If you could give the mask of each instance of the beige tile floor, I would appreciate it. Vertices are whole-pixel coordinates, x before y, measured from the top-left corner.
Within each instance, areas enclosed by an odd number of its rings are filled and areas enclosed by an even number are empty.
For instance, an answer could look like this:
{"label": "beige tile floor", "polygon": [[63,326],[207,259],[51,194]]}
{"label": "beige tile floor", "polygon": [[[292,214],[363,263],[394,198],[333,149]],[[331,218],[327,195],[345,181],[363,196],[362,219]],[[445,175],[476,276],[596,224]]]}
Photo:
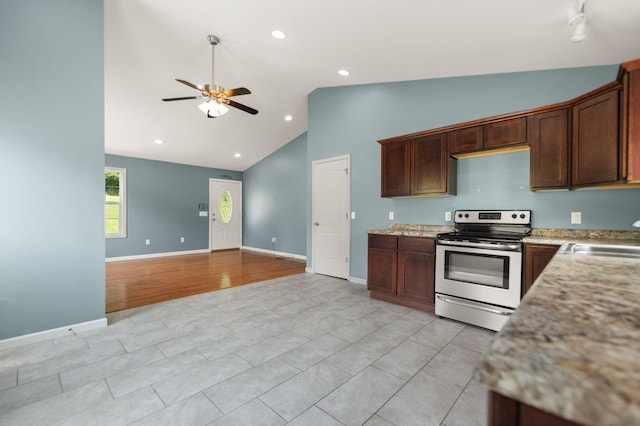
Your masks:
{"label": "beige tile floor", "polygon": [[108,328],[0,351],[0,425],[277,425],[289,423],[293,425],[486,425],[487,393],[483,387],[471,379],[472,371],[495,333],[408,308],[371,299],[364,286],[320,275],[303,274],[108,314]]}

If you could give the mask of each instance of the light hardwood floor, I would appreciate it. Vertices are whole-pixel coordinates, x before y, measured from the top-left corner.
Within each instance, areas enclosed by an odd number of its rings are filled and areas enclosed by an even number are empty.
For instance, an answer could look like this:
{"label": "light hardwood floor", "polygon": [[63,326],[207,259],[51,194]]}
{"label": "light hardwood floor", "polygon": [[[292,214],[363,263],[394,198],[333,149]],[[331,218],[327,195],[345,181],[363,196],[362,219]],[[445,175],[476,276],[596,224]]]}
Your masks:
{"label": "light hardwood floor", "polygon": [[301,273],[305,271],[306,261],[249,250],[231,250],[206,253],[137,260],[110,262],[106,263],[106,313],[156,303],[193,295]]}

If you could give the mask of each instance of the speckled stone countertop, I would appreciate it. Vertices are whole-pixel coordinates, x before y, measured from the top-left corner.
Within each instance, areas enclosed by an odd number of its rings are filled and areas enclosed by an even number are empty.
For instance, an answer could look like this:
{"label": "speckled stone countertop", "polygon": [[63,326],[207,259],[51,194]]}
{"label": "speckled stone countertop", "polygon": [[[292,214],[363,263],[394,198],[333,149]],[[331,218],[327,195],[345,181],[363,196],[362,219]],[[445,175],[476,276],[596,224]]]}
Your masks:
{"label": "speckled stone countertop", "polygon": [[576,255],[563,253],[568,242],[610,243],[640,245],[640,233],[633,231],[619,235],[594,230],[595,234],[575,235],[533,235],[528,242],[563,244],[559,250],[524,298],[509,321],[496,336],[490,349],[475,372],[475,378],[492,390],[540,409],[581,424],[610,426],[640,424],[640,259]]}
{"label": "speckled stone countertop", "polygon": [[523,238],[524,243],[532,243],[554,245],[560,245],[571,242],[580,242],[596,244],[640,244],[640,231],[622,231],[600,230],[576,229],[561,229],[539,228],[533,228],[530,236]]}
{"label": "speckled stone countertop", "polygon": [[404,224],[392,224],[386,229],[368,231],[369,234],[382,234],[387,235],[410,236],[434,238],[440,233],[451,232],[456,229],[452,226],[428,225]]}

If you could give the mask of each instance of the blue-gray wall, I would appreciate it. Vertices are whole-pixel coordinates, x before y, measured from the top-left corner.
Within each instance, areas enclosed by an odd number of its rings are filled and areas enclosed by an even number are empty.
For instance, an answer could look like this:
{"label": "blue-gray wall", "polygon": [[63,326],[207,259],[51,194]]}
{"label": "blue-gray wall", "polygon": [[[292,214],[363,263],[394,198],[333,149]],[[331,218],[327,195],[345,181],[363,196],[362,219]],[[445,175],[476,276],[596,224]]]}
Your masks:
{"label": "blue-gray wall", "polygon": [[0,184],[2,236],[0,240],[0,340],[30,333],[103,318],[105,313],[104,242],[103,218],[104,140],[103,1],[49,0],[3,0],[0,4]]}
{"label": "blue-gray wall", "polygon": [[[106,154],[106,166],[126,168],[127,184],[127,238],[106,238],[106,258],[113,257],[208,249],[209,245],[209,216],[199,216],[198,204],[209,203],[209,178],[240,180],[244,177],[241,172],[120,156]],[[145,245],[145,239],[150,239],[150,245]],[[184,243],[179,242],[181,237],[185,239]]]}
{"label": "blue-gray wall", "polygon": [[246,246],[272,250],[272,237],[277,237],[276,251],[300,255],[306,255],[306,229],[305,222],[307,215],[305,208],[307,193],[306,176],[307,137],[305,133],[244,172],[243,205],[243,244]]}
{"label": "blue-gray wall", "polygon": [[[357,213],[351,227],[351,277],[366,279],[367,245],[367,230],[385,228],[389,225],[388,212],[395,211],[395,223],[445,224],[444,212],[462,208],[513,208],[533,210],[534,227],[613,229],[632,229],[630,223],[640,216],[640,189],[531,193],[528,189],[529,153],[505,154],[458,161],[458,195],[454,197],[414,199],[384,199],[380,197],[380,147],[377,140],[482,118],[524,110],[569,100],[616,79],[618,65],[476,76],[317,89],[309,95],[309,117],[306,165],[311,165],[311,161],[351,153],[351,210]],[[307,167],[306,209],[307,263],[311,265],[311,169]],[[579,226],[570,224],[569,211],[583,211],[583,224]]]}

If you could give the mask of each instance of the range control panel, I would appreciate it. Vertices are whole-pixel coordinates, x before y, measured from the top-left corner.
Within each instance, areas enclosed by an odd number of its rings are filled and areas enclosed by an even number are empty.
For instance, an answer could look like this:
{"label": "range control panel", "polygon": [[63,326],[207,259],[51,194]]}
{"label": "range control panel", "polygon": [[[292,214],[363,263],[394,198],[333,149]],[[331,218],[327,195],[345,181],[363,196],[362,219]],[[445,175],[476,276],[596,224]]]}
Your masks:
{"label": "range control panel", "polygon": [[485,224],[508,224],[527,225],[531,223],[531,210],[458,210],[455,212],[454,223]]}

